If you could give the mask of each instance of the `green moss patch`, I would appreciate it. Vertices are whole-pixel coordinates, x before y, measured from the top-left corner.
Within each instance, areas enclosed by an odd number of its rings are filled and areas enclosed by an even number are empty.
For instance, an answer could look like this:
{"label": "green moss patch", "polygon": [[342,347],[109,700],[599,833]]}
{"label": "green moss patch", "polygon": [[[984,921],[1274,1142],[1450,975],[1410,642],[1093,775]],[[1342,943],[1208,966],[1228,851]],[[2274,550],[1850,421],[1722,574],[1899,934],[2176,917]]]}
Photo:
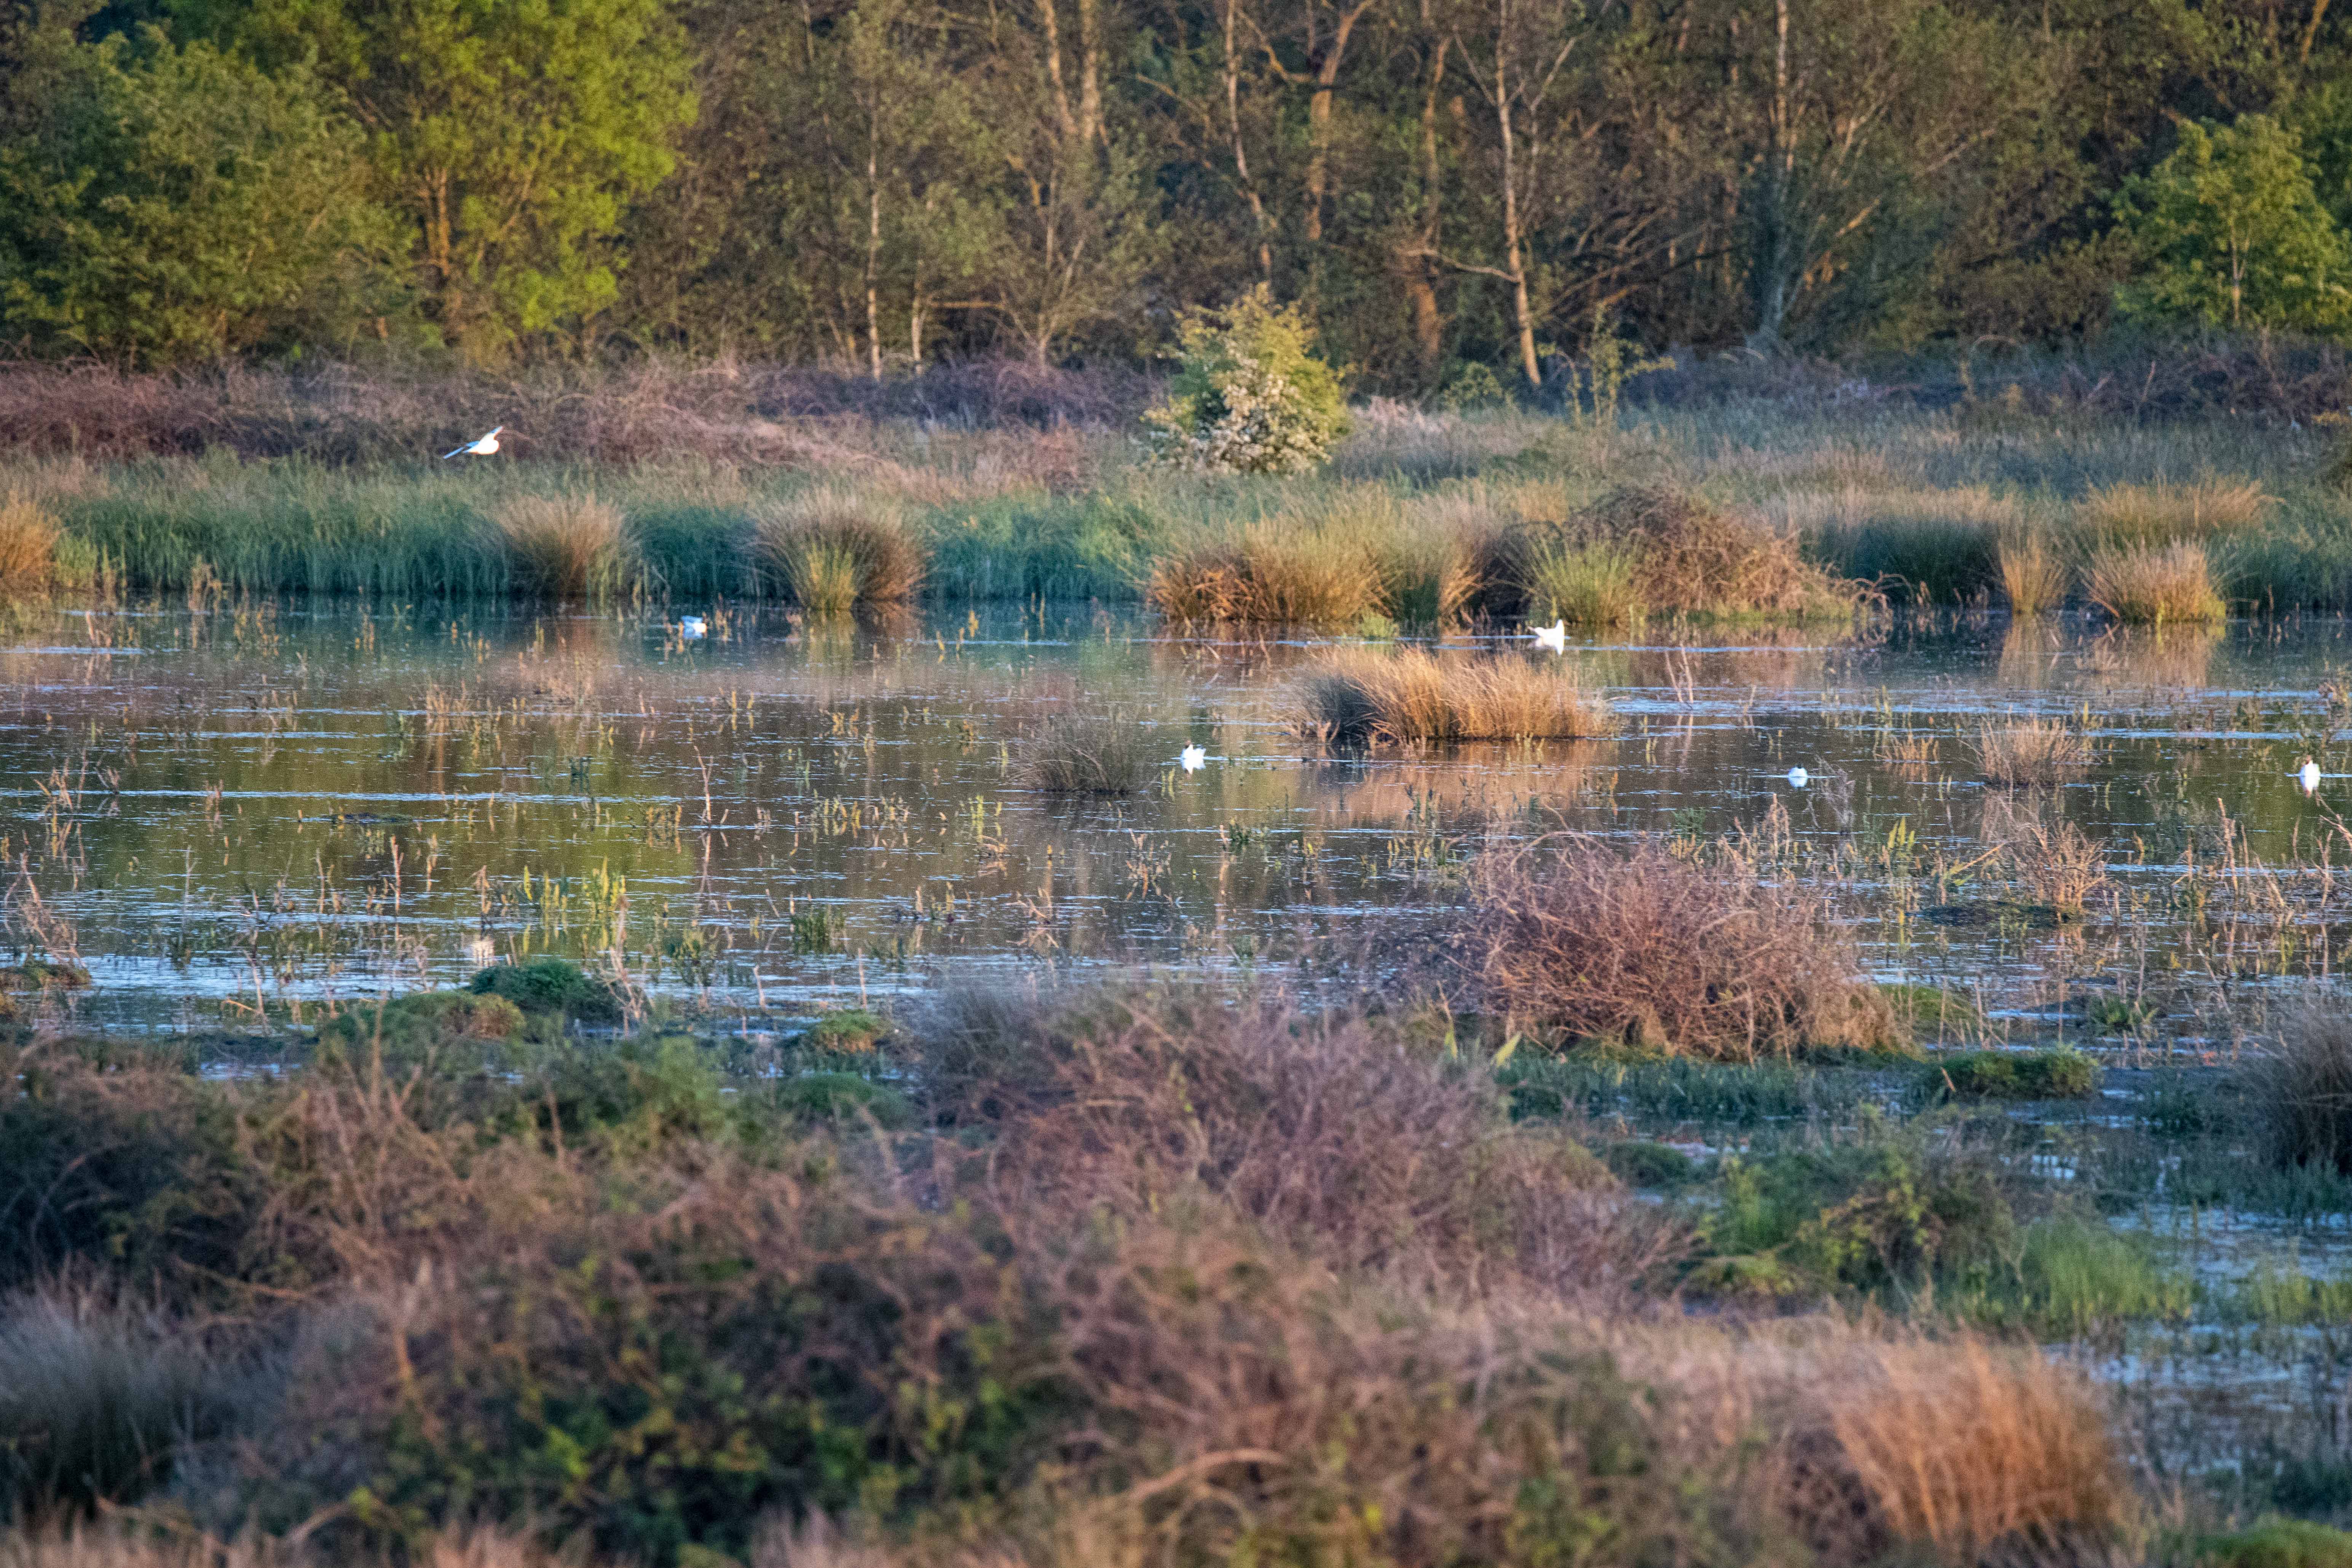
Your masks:
{"label": "green moss patch", "polygon": [[2097,1064],[2081,1052],[2063,1048],[2023,1052],[1990,1050],[1945,1056],[1929,1066],[1922,1080],[1930,1098],[1970,1098],[2024,1100],[2084,1097],[2095,1091],[2098,1079]]}

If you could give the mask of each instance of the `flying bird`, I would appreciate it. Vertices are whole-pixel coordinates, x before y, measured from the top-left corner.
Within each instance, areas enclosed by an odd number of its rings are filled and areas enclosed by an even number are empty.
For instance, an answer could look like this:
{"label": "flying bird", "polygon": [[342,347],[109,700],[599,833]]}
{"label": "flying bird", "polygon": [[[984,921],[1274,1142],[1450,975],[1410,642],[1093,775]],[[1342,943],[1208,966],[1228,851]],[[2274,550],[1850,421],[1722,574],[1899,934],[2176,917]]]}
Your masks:
{"label": "flying bird", "polygon": [[1552,626],[1546,627],[1530,627],[1530,635],[1538,647],[1564,654],[1566,627],[1563,620],[1556,619]]}
{"label": "flying bird", "polygon": [[1184,747],[1180,755],[1180,765],[1187,773],[1199,771],[1205,765],[1206,756],[1204,748],[1197,744]]}
{"label": "flying bird", "polygon": [[679,619],[679,631],[683,640],[697,640],[704,637],[707,632],[707,624],[704,617],[698,616],[682,616]]}
{"label": "flying bird", "polygon": [[480,437],[442,455],[441,460],[448,460],[461,455],[488,456],[497,454],[500,447],[499,437],[504,427],[499,425]]}
{"label": "flying bird", "polygon": [[2308,795],[2315,794],[2322,778],[2321,766],[2313,759],[2306,757],[2303,762],[2296,775],[2302,788]]}

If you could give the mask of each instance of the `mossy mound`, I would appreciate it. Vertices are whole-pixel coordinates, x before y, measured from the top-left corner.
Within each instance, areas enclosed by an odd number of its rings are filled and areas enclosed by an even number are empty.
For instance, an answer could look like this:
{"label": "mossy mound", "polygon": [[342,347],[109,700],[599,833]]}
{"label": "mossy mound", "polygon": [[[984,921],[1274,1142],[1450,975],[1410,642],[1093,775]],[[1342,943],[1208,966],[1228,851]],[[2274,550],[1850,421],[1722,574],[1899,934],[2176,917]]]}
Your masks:
{"label": "mossy mound", "polygon": [[811,1074],[787,1080],[776,1091],[779,1107],[804,1121],[824,1122],[843,1120],[855,1121],[870,1114],[884,1130],[899,1131],[913,1124],[913,1110],[904,1095],[895,1089],[852,1073],[827,1072]]}
{"label": "mossy mound", "polygon": [[77,990],[89,987],[93,982],[88,971],[79,965],[50,960],[29,960],[0,968],[0,992],[21,992],[51,989]]}
{"label": "mossy mound", "polygon": [[618,1022],[624,1012],[620,995],[606,981],[588,975],[574,963],[551,955],[540,955],[517,963],[503,963],[483,969],[473,977],[469,988],[474,994],[504,998],[527,1014],[556,1015],[579,1021]]}
{"label": "mossy mound", "polygon": [[2017,1052],[1991,1050],[1946,1056],[1929,1066],[1922,1080],[1929,1098],[1973,1098],[2024,1100],[2085,1097],[2096,1089],[2099,1068],[2089,1057],[2070,1048]]}
{"label": "mossy mound", "polygon": [[807,1049],[842,1054],[859,1054],[871,1051],[892,1032],[889,1021],[872,1012],[862,1009],[845,1009],[823,1015],[799,1036],[799,1043]]}
{"label": "mossy mound", "polygon": [[2279,1520],[2223,1536],[2210,1537],[2200,1542],[2196,1560],[2209,1568],[2352,1568],[2352,1533],[2306,1521]]}
{"label": "mossy mound", "polygon": [[436,991],[403,995],[380,1004],[358,1004],[322,1026],[319,1035],[321,1047],[353,1050],[380,1045],[386,1055],[406,1056],[472,1045],[497,1044],[513,1040],[524,1031],[526,1021],[522,1010],[507,998],[459,991]]}

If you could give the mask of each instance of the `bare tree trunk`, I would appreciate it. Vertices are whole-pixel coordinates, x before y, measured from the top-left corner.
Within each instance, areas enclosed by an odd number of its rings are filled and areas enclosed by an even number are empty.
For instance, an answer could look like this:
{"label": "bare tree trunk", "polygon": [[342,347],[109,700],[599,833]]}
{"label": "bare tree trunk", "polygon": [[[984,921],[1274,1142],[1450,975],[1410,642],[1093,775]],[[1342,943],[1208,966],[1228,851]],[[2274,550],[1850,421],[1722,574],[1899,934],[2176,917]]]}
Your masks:
{"label": "bare tree trunk", "polygon": [[1077,126],[1066,86],[1055,0],[1037,0],[1043,37],[1043,53],[1058,125],[1065,142],[1076,141],[1077,134]]}
{"label": "bare tree trunk", "polygon": [[1754,261],[1758,318],[1752,343],[1769,351],[1780,346],[1793,280],[1789,272],[1789,252],[1792,240],[1788,207],[1796,156],[1790,97],[1789,68],[1790,0],[1775,0],[1775,73],[1769,116],[1770,139],[1762,212],[1758,216],[1759,233]]}
{"label": "bare tree trunk", "polygon": [[1341,14],[1328,47],[1317,52],[1312,40],[1312,4],[1309,0],[1309,48],[1315,69],[1308,110],[1308,160],[1305,179],[1306,194],[1305,237],[1309,243],[1320,242],[1323,233],[1322,215],[1328,185],[1331,114],[1337,81],[1354,26],[1370,7],[1373,0],[1361,0]]}
{"label": "bare tree trunk", "polygon": [[1251,174],[1238,110],[1239,67],[1235,27],[1241,0],[1224,0],[1223,25],[1223,80],[1230,136],[1237,179],[1252,214],[1257,240],[1257,258],[1262,277],[1270,282],[1272,276],[1271,251],[1268,222],[1262,197]]}
{"label": "bare tree trunk", "polygon": [[881,244],[881,190],[878,167],[878,113],[869,120],[869,145],[867,165],[869,219],[865,273],[866,310],[871,378],[877,383],[883,378],[878,304],[878,265]]}
{"label": "bare tree trunk", "polygon": [[1541,374],[1535,344],[1530,296],[1528,289],[1520,221],[1513,107],[1515,90],[1510,84],[1510,5],[1507,0],[1500,9],[1496,37],[1494,95],[1497,114],[1503,204],[1502,224],[1505,245],[1505,272],[1512,285],[1514,315],[1522,369],[1531,389],[1540,389]]}
{"label": "bare tree trunk", "polygon": [[1080,29],[1080,94],[1076,130],[1079,142],[1090,144],[1102,138],[1102,121],[1097,0],[1077,0]]}
{"label": "bare tree trunk", "polygon": [[[1444,355],[1444,324],[1435,286],[1438,268],[1435,258],[1441,237],[1443,188],[1440,174],[1437,127],[1440,100],[1450,39],[1440,36],[1425,84],[1420,127],[1423,196],[1419,235],[1409,253],[1400,257],[1400,267],[1412,313],[1413,335],[1423,380],[1434,381]],[[1430,30],[1429,0],[1423,0],[1422,12],[1425,30]]]}

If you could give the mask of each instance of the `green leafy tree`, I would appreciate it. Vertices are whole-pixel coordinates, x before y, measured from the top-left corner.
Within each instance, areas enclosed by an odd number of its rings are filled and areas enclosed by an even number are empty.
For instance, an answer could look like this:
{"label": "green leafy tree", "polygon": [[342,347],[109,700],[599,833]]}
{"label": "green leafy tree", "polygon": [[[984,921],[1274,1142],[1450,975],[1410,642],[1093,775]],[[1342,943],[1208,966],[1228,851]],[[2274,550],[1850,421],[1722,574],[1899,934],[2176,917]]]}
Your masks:
{"label": "green leafy tree", "polygon": [[176,49],[157,28],[86,45],[59,25],[20,35],[0,111],[0,331],[45,349],[150,365],[183,364],[281,341],[346,339],[388,304],[390,225],[367,198],[368,171],[359,129],[327,108],[319,83],[300,66],[270,77],[202,43]]}
{"label": "green leafy tree", "polygon": [[2116,216],[2139,250],[2140,274],[2118,292],[2118,306],[2127,314],[2149,319],[2190,320],[2214,326],[2285,328],[2324,334],[2340,333],[2352,324],[2352,255],[2343,231],[2318,198],[2294,134],[2267,115],[2248,115],[2228,128],[2184,124],[2178,147],[2151,172],[2127,183],[2116,201]]}
{"label": "green leafy tree", "polygon": [[1312,352],[1313,332],[1296,306],[1276,307],[1266,286],[1261,283],[1226,310],[1190,312],[1180,330],[1181,367],[1164,403],[1146,415],[1156,453],[1162,460],[1227,473],[1290,473],[1318,466],[1349,428],[1339,376]]}
{"label": "green leafy tree", "polygon": [[619,228],[625,203],[671,172],[670,135],[695,114],[685,37],[662,0],[187,0],[189,22],[236,43],[266,67],[315,59],[320,73],[345,92],[368,133],[383,201],[404,220],[420,293],[443,338],[483,360],[503,356],[520,337],[582,323],[614,301],[618,290],[610,238]]}

